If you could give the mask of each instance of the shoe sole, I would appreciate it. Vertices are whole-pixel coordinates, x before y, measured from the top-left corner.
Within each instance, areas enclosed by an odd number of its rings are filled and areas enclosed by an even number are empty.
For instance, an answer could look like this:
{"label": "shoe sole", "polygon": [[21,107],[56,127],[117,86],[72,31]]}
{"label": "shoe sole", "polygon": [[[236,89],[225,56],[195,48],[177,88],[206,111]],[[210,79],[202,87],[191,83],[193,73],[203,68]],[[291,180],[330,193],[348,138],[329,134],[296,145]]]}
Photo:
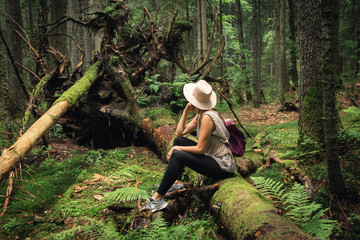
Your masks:
{"label": "shoe sole", "polygon": [[158,208],[156,208],[151,210],[153,213],[157,211],[159,211],[167,207],[168,205],[168,204],[166,201],[165,204],[162,205]]}

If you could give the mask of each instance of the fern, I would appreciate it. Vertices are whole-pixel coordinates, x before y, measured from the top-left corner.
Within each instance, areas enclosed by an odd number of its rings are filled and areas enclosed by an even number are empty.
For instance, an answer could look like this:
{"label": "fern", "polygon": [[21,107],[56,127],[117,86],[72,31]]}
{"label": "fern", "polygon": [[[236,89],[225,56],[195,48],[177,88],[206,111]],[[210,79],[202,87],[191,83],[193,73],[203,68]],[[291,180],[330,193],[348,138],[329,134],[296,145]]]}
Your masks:
{"label": "fern", "polygon": [[145,232],[144,236],[140,239],[147,240],[151,240],[155,239],[160,240],[164,239],[169,239],[169,234],[166,221],[161,216],[157,218],[152,222],[150,223],[148,228]]}
{"label": "fern", "polygon": [[141,172],[142,168],[140,166],[136,165],[132,165],[130,166],[129,166],[116,173],[117,176],[120,177],[135,178],[136,174]]}
{"label": "fern", "polygon": [[357,122],[360,121],[360,109],[356,107],[349,107],[349,108],[342,110],[344,112],[349,114],[351,119],[349,119],[353,122]]}
{"label": "fern", "polygon": [[111,199],[109,200],[125,202],[130,202],[135,201],[140,198],[145,199],[149,196],[148,195],[146,191],[133,187],[128,187],[124,188],[120,188],[112,192],[105,194]]}
{"label": "fern", "polygon": [[308,233],[318,237],[318,238],[323,239],[329,239],[331,235],[332,231],[332,230],[337,223],[337,221],[322,218],[324,214],[328,209],[322,209],[324,210],[320,210],[317,214],[312,217],[310,221],[302,225],[302,229]]}
{"label": "fern", "polygon": [[198,240],[208,238],[207,234],[208,230],[205,226],[209,223],[206,221],[199,220],[185,224],[182,224],[177,226],[173,226],[169,227],[167,222],[160,216],[156,220],[150,223],[148,229],[143,231],[145,235],[141,236],[141,240],[150,240],[154,239],[161,240],[166,240],[170,239],[174,240],[189,239],[194,239]]}
{"label": "fern", "polygon": [[280,182],[274,181],[274,180],[270,178],[258,177],[253,177],[250,179],[254,182],[253,183],[263,194],[268,196],[274,200],[272,201],[278,202],[282,199],[279,197],[283,196],[285,190],[284,188],[284,184],[283,184]]}
{"label": "fern", "polygon": [[280,207],[286,211],[285,216],[286,216],[296,223],[301,226],[304,231],[320,239],[328,239],[337,224],[337,221],[325,219],[323,217],[327,209],[323,210],[321,205],[311,201],[310,197],[305,188],[305,187],[297,183],[288,191],[286,192],[282,183],[273,180],[268,178],[260,177],[250,177],[253,183],[263,194],[268,196],[280,204]]}
{"label": "fern", "polygon": [[61,240],[72,239],[96,239],[103,240],[120,239],[120,235],[117,231],[116,227],[110,227],[97,219],[87,217],[83,217],[77,221],[82,224],[86,224],[87,225],[78,226],[74,228],[65,230],[58,233],[53,233],[49,235],[46,239],[57,239]]}

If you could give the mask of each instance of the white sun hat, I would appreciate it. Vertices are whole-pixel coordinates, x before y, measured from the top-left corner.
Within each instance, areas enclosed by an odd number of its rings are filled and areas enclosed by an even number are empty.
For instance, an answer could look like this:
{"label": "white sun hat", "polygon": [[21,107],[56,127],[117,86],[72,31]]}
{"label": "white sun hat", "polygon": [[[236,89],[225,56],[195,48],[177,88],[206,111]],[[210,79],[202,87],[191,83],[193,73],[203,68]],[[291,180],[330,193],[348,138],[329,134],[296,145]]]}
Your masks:
{"label": "white sun hat", "polygon": [[183,92],[185,97],[189,103],[190,103],[197,108],[201,109],[202,110],[207,110],[211,109],[216,106],[216,101],[217,101],[215,92],[212,89],[211,85],[204,80],[200,80],[196,83],[189,83],[184,85]]}

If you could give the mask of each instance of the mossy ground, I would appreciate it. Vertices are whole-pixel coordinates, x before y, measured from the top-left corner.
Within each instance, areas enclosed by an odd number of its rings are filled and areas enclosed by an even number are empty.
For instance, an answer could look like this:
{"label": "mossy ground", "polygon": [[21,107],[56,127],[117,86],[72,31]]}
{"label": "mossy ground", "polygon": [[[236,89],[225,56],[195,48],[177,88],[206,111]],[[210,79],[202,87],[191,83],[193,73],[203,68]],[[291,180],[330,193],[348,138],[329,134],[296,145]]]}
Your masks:
{"label": "mossy ground", "polygon": [[[145,148],[128,147],[111,150],[69,151],[66,158],[49,157],[37,162],[22,172],[21,182],[18,175],[15,185],[16,189],[12,197],[12,201],[5,215],[0,218],[1,225],[0,234],[1,239],[27,238],[38,239],[89,239],[140,239],[144,232],[133,232],[128,229],[132,219],[132,215],[136,214],[136,201],[122,203],[125,207],[124,213],[115,213],[109,210],[109,206],[119,203],[118,199],[109,197],[117,189],[125,187],[137,187],[150,195],[156,190],[155,183],[159,184],[166,165],[159,160],[157,155]],[[188,226],[188,234],[192,232],[198,234],[197,228],[209,225],[200,233],[204,236],[208,235],[215,239],[214,232],[216,228],[212,218],[207,215],[202,215],[200,220],[197,215],[201,208],[192,205],[196,214],[190,214],[183,221],[184,226]],[[46,150],[36,150],[28,157],[45,156],[52,151]],[[5,192],[5,184],[1,184],[1,192]],[[195,221],[196,228],[191,227]],[[1,196],[1,201],[5,200]]]}

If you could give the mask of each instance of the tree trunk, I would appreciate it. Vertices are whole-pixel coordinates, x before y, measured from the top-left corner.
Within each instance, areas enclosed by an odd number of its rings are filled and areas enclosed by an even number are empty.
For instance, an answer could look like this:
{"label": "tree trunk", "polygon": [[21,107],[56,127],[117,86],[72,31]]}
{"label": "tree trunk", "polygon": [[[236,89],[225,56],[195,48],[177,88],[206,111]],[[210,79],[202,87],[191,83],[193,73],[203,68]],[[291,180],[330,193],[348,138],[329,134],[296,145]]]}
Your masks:
{"label": "tree trunk", "polygon": [[[70,59],[71,67],[70,65],[71,70],[74,70],[79,62],[80,62],[81,57],[81,53],[76,47],[74,43],[69,40],[68,45],[68,54]],[[76,36],[74,36],[75,41],[76,41],[79,46],[83,47],[83,43],[82,39],[84,38],[84,34],[82,26],[76,23],[69,21],[67,24],[67,29],[72,33],[76,33]],[[67,14],[76,18],[78,18],[80,14],[81,4],[81,0],[67,0],[68,9]]]}
{"label": "tree trunk", "polygon": [[323,104],[324,126],[325,147],[326,151],[325,155],[327,162],[328,178],[331,193],[336,195],[340,198],[345,198],[345,186],[340,167],[340,161],[338,153],[338,134],[339,124],[337,123],[338,115],[338,111],[336,107],[336,87],[337,79],[339,76],[339,66],[338,62],[339,56],[339,0],[324,0],[322,4],[323,34],[323,51],[322,55],[323,61],[322,65],[323,79]]}
{"label": "tree trunk", "polygon": [[8,93],[11,100],[14,104],[10,111],[11,115],[15,115],[19,111],[21,106],[26,102],[25,94],[25,89],[22,82],[20,70],[14,68],[19,68],[15,63],[22,64],[22,41],[16,32],[16,31],[20,33],[22,32],[20,28],[22,25],[22,18],[20,4],[20,0],[5,0],[6,12],[8,16],[6,16],[4,27],[5,27],[5,40],[9,50],[6,64],[7,64]]}
{"label": "tree trunk", "polygon": [[69,89],[65,92],[62,95],[46,113],[41,117],[8,149],[4,149],[0,158],[0,183],[5,178],[6,178],[9,173],[26,155],[38,141],[59,119],[68,109],[80,99],[80,97],[86,94],[88,90],[98,77],[98,73],[102,63],[98,61],[88,70],[86,74]]}
{"label": "tree trunk", "polygon": [[299,52],[300,56],[300,69],[299,114],[299,139],[298,146],[300,149],[306,147],[309,151],[314,144],[310,142],[309,146],[303,146],[304,139],[317,142],[323,142],[323,119],[322,121],[323,112],[322,108],[323,104],[322,97],[321,74],[320,70],[321,65],[321,5],[320,7],[321,0],[300,0],[298,8],[299,14],[299,36],[300,48]]}
{"label": "tree trunk", "polygon": [[261,88],[261,42],[260,35],[261,37],[260,28],[260,17],[259,13],[260,5],[259,0],[254,0],[252,1],[253,11],[253,22],[252,26],[253,34],[252,44],[253,60],[253,82],[254,96],[253,103],[256,108],[260,107],[261,99],[262,99]]}
{"label": "tree trunk", "polygon": [[360,50],[359,52],[360,46],[360,16],[359,18],[360,12],[360,0],[354,0],[354,7],[355,13],[353,17],[354,19],[354,24],[357,47],[355,62],[356,60],[356,66],[355,75],[353,76],[358,76],[358,75],[360,72]]}
{"label": "tree trunk", "polygon": [[[223,7],[222,0],[220,0],[219,5],[220,10],[219,14],[220,30],[220,34],[223,35]],[[219,75],[222,76],[224,75],[224,64],[223,57],[221,57],[220,60],[220,71]]]}
{"label": "tree trunk", "polygon": [[250,81],[248,77],[246,63],[246,57],[244,53],[245,49],[244,38],[243,29],[242,10],[240,0],[236,0],[235,3],[237,28],[238,38],[240,50],[240,67],[242,72],[242,76],[244,76],[246,88],[246,98],[248,101],[252,99],[252,95],[250,89],[251,89],[250,85]]}
{"label": "tree trunk", "polygon": [[206,5],[206,0],[198,0],[198,48],[201,59],[204,59],[207,51],[207,24]]}
{"label": "tree trunk", "polygon": [[[62,24],[53,31],[52,34],[55,34],[49,39],[50,43],[54,49],[60,52],[64,55],[65,55],[67,51],[66,46],[67,46],[66,42],[66,38],[64,35],[60,35],[67,32],[67,28],[66,24]],[[51,22],[55,22],[62,17],[66,15],[67,7],[67,0],[56,0],[58,1],[53,1],[50,8],[51,14]],[[57,63],[55,62],[54,66],[57,66]]]}
{"label": "tree trunk", "polygon": [[[192,57],[193,53],[192,42],[193,42],[191,38],[191,31],[187,31],[187,45],[188,51],[188,66],[191,66],[192,64]],[[189,22],[190,22],[189,7],[189,0],[186,0],[186,21]]]}
{"label": "tree trunk", "polygon": [[289,16],[289,24],[290,36],[289,34],[290,44],[289,46],[290,50],[290,61],[291,65],[290,70],[291,79],[294,86],[297,88],[299,84],[298,81],[297,61],[296,48],[296,34],[295,15],[295,7],[293,1],[294,0],[288,0]]}
{"label": "tree trunk", "polygon": [[286,36],[285,23],[286,19],[285,12],[286,3],[285,0],[277,0],[276,14],[275,21],[275,46],[276,44],[275,51],[275,70],[277,86],[277,95],[281,105],[284,105],[285,101],[284,93],[290,89],[289,81],[287,72],[286,49]]}

